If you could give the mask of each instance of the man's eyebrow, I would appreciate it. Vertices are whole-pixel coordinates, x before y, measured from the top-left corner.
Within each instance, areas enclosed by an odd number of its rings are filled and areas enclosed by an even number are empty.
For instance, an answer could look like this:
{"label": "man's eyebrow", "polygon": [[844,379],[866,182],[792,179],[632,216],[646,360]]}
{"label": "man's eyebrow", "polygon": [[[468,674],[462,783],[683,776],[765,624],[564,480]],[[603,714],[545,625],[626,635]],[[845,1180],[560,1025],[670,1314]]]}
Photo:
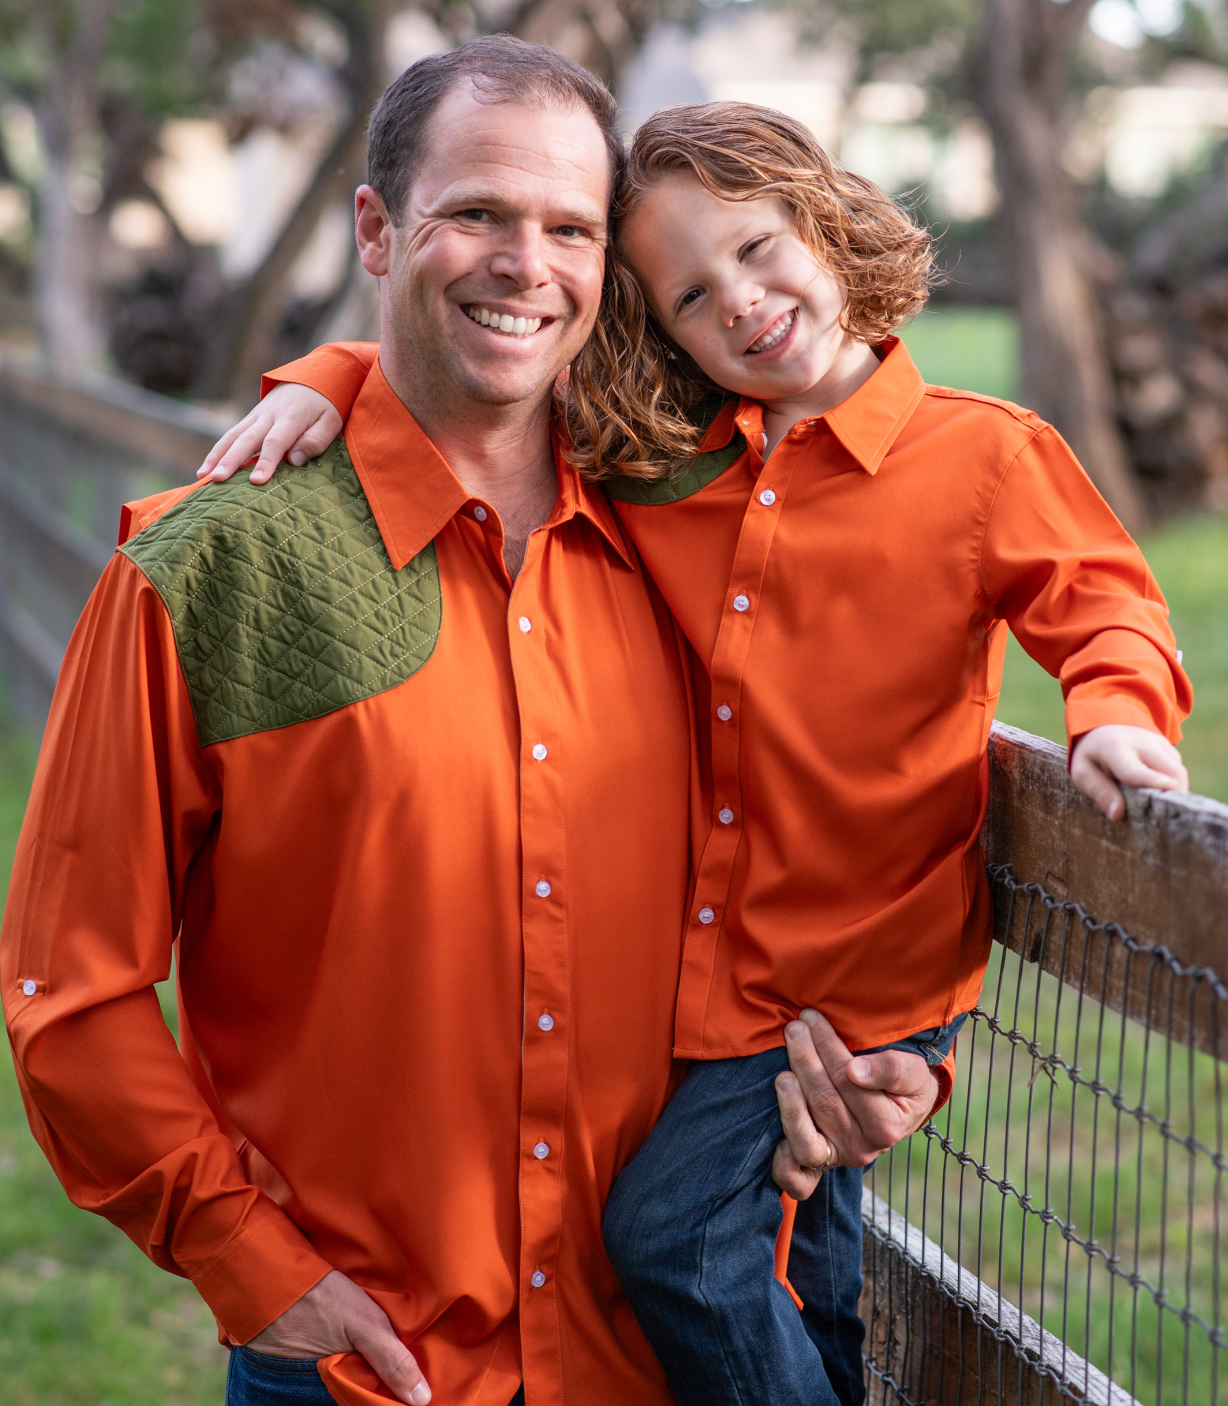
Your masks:
{"label": "man's eyebrow", "polygon": [[[463,188],[446,193],[445,197],[437,203],[437,208],[460,210],[475,208],[506,209],[511,202],[488,189],[475,187],[468,189]],[[548,222],[553,225],[573,224],[604,227],[608,221],[607,210],[594,205],[589,207],[567,206],[551,211]]]}

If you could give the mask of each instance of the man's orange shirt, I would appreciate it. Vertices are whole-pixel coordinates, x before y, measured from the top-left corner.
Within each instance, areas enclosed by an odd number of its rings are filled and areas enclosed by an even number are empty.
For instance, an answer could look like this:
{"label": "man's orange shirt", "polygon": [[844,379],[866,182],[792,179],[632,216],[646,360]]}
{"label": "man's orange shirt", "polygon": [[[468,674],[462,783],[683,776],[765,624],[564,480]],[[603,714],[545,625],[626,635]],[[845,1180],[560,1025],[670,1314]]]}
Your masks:
{"label": "man's orange shirt", "polygon": [[[1176,741],[1193,695],[1178,662],[1163,597],[1142,556],[1053,428],[1017,406],[924,383],[901,342],[890,338],[875,374],[835,410],[795,425],[764,464],[762,406],[729,400],[707,433],[699,460],[675,482],[653,485],[611,480],[606,489],[700,662],[695,686],[704,804],[693,812],[695,883],[687,919],[674,1054],[706,1059],[755,1054],[781,1044],[781,1025],[808,1004],[824,1012],[852,1049],[872,1047],[942,1023],[975,1005],[989,951],[991,910],[979,833],[987,805],[987,742],[999,691],[1008,626],[1035,660],[1062,681],[1070,738],[1109,722],[1149,727]],[[343,413],[376,348],[341,343],[281,369],[271,379],[301,381],[328,395]]]}
{"label": "man's orange shirt", "polygon": [[[87,606],[65,660],[16,862],[0,952],[4,1003],[31,1126],[74,1201],[109,1217],[161,1266],[192,1278],[232,1342],[247,1342],[333,1267],[351,1276],[379,1302],[420,1362],[440,1403],[505,1406],[524,1376],[532,1402],[612,1406],[673,1400],[602,1251],[601,1218],[609,1187],[651,1128],[677,1081],[670,1050],[689,871],[690,708],[685,647],[605,498],[560,464],[558,503],[512,584],[494,511],[468,495],[375,368],[365,378],[341,442],[306,469],[259,490],[242,481],[183,490],[132,507],[130,533]],[[328,1358],[322,1370],[338,1401],[375,1401],[378,1382],[359,1356]],[[153,985],[169,974],[176,939],[182,1058],[162,1018]]]}

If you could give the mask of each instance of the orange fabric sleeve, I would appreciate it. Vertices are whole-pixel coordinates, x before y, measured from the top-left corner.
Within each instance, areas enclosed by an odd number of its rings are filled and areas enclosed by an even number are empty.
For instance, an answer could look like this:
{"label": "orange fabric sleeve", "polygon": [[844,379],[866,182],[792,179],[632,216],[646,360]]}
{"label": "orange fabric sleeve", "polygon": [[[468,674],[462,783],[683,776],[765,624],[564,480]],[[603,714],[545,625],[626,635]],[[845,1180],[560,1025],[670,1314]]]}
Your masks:
{"label": "orange fabric sleeve", "polygon": [[1028,654],[1060,681],[1066,703],[1066,730],[1071,741],[1094,727],[1112,723],[1147,727],[1176,742],[1192,703],[1192,686],[1179,664],[1165,600],[1140,551],[1098,493],[1057,431],[1047,425],[1031,438],[1006,471],[989,514],[982,547],[981,578],[992,617],[1005,619]]}
{"label": "orange fabric sleeve", "polygon": [[149,582],[128,559],[118,554],[106,569],[71,639],[53,703],[17,853],[0,942],[0,987],[22,1095],[33,1132],[74,1203],[111,1219],[159,1266],[192,1279],[233,1342],[247,1342],[330,1270],[285,1213],[245,1176],[235,1148],[208,1109],[163,1019],[153,984],[168,977],[189,868],[206,850],[222,798],[216,775],[200,749],[166,610]]}
{"label": "orange fabric sleeve", "polygon": [[378,356],[378,343],[353,342],[328,344],[316,348],[306,356],[277,368],[261,376],[261,399],[278,384],[288,382],[305,385],[328,397],[343,419],[347,421],[352,406]]}

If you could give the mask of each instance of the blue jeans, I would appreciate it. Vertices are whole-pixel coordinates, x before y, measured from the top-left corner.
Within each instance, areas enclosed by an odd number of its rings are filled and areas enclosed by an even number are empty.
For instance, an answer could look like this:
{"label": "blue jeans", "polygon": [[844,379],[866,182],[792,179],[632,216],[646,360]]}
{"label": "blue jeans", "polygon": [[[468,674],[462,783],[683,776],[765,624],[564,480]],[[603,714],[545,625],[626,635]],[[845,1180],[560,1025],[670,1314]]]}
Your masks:
{"label": "blue jeans", "polygon": [[[334,1399],[327,1390],[319,1375],[315,1360],[282,1358],[256,1352],[249,1348],[239,1347],[232,1351],[228,1368],[225,1406],[317,1406],[332,1406]],[[521,1386],[509,1406],[524,1406],[524,1390]]]}
{"label": "blue jeans", "polygon": [[[636,1157],[616,1180],[602,1226],[607,1253],[681,1406],[861,1406],[865,1393],[861,1348],[865,1329],[856,1311],[861,1291],[861,1168],[836,1168],[825,1175],[810,1200],[799,1203],[787,1275],[805,1305],[801,1314],[774,1274],[774,1249],[781,1222],[780,1194],[771,1179],[772,1156],[782,1133],[773,1080],[789,1063],[783,1048],[748,1057],[695,1063]],[[932,1066],[946,1057],[964,1018],[888,1046],[922,1054]]]}

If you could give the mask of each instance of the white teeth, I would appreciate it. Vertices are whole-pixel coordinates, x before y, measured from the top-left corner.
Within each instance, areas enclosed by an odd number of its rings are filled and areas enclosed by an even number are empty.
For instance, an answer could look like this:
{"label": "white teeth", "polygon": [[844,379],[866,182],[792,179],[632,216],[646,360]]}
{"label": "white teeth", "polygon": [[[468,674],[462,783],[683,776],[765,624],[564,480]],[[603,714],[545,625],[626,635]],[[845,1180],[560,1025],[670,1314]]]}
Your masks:
{"label": "white teeth", "polygon": [[758,340],[747,349],[752,353],[757,353],[770,348],[779,342],[790,330],[796,318],[796,309],[794,309],[776,331]]}
{"label": "white teeth", "polygon": [[509,314],[497,314],[485,308],[465,307],[464,311],[472,320],[503,334],[520,337],[531,335],[541,327],[542,319],[538,317],[533,318],[515,317]]}

